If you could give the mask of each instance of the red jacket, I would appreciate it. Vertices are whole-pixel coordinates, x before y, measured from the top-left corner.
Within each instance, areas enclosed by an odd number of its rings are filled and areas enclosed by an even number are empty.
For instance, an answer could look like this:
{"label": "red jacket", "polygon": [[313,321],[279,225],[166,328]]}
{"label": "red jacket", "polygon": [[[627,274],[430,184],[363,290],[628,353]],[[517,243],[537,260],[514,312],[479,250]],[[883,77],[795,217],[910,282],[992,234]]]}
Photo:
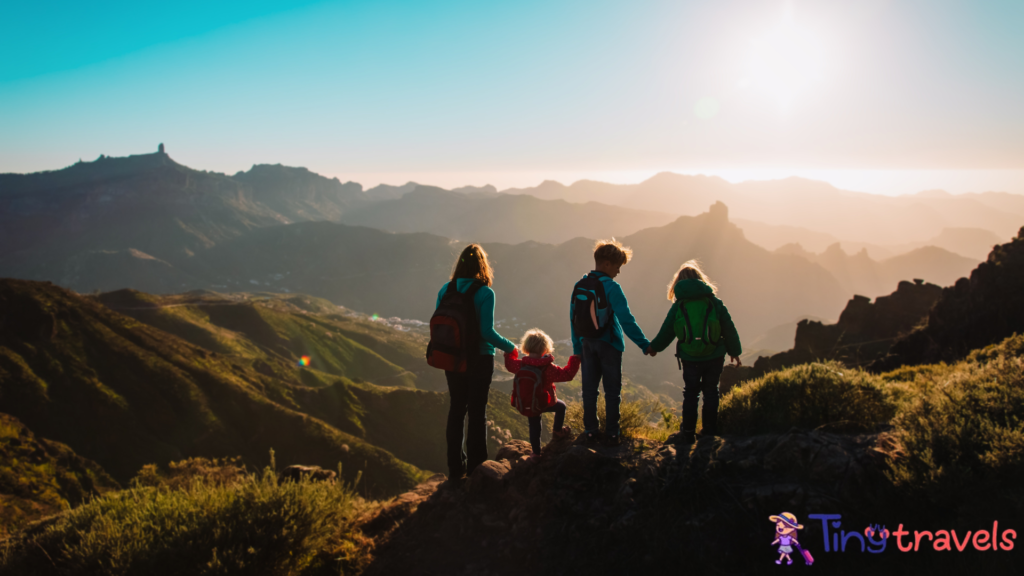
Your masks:
{"label": "red jacket", "polygon": [[[581,360],[579,356],[575,355],[570,356],[566,367],[560,367],[553,363],[553,356],[549,354],[539,358],[527,356],[520,360],[518,354],[518,348],[504,355],[505,369],[514,374],[518,372],[523,364],[539,367],[543,367],[544,390],[547,395],[546,409],[553,406],[557,400],[554,383],[570,381],[574,378],[580,367]],[[511,397],[511,405],[516,406],[516,391],[514,385]]]}

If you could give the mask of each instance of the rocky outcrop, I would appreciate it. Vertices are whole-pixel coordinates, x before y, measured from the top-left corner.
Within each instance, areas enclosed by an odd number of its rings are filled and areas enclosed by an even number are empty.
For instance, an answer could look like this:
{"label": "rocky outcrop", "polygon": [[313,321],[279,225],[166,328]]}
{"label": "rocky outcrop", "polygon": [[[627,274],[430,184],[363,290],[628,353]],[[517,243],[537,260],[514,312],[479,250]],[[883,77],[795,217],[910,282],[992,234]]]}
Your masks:
{"label": "rocky outcrop", "polygon": [[[691,569],[713,566],[724,572],[748,573],[762,557],[770,564],[772,529],[767,517],[789,509],[803,516],[816,511],[840,513],[854,523],[874,519],[880,508],[887,506],[889,485],[882,472],[890,453],[878,435],[854,436],[794,429],[786,433],[739,438],[703,437],[691,446],[632,440],[614,449],[569,442],[545,447],[544,456],[511,467],[508,460],[490,461],[481,466],[462,490],[443,486],[424,497],[422,490],[414,510],[403,519],[387,516],[397,527],[380,540],[368,574],[422,573],[425,567],[438,574],[485,574],[642,573],[676,565],[684,557]],[[476,475],[490,483],[486,491],[471,487]],[[814,534],[814,552],[819,553],[821,534]],[[767,554],[752,553],[753,543]]]}
{"label": "rocky outcrop", "polygon": [[928,315],[926,325],[895,342],[887,356],[874,364],[871,369],[879,371],[891,370],[899,366],[956,360],[964,357],[969,351],[995,343],[1013,334],[1024,332],[1024,226],[1011,242],[994,247],[987,260],[979,265],[968,278],[961,278],[952,286],[943,289],[940,298]]}
{"label": "rocky outcrop", "polygon": [[897,339],[911,332],[926,320],[931,309],[944,293],[942,287],[919,280],[912,282],[900,281],[896,291],[889,295],[876,298],[874,302],[865,296],[856,295],[847,303],[837,323],[831,324],[802,319],[797,325],[794,349],[768,357],[759,357],[752,367],[724,370],[721,391],[726,391],[737,383],[759,377],[771,371],[822,360],[838,360],[853,366],[864,366],[884,357]]}

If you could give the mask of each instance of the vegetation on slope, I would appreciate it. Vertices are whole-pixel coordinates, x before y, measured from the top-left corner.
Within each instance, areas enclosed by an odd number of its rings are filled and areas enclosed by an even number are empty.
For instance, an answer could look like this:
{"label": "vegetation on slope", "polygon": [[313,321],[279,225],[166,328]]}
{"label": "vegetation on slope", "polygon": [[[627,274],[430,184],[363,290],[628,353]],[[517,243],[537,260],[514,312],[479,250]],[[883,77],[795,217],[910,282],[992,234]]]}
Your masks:
{"label": "vegetation on slope", "polygon": [[1024,474],[1024,336],[1016,335],[996,344],[972,352],[966,359],[950,365],[944,363],[906,367],[878,375],[832,362],[802,365],[771,373],[734,390],[723,399],[720,409],[723,431],[730,434],[754,434],[784,432],[793,426],[808,429],[821,427],[859,431],[888,430],[880,437],[879,446],[889,456],[890,478],[907,495],[921,498],[928,503],[948,505],[972,499],[983,489],[984,493],[1019,511],[1024,510],[1024,489],[1018,481]]}
{"label": "vegetation on slope", "polygon": [[14,417],[0,413],[0,537],[23,527],[31,520],[77,506],[92,497],[118,488],[118,484],[96,463],[78,456],[66,445],[37,437]]}
{"label": "vegetation on slope", "polygon": [[4,543],[0,556],[0,574],[72,575],[101,574],[112,576],[129,574],[168,575],[190,574],[285,575],[335,574],[359,566],[365,545],[360,534],[352,528],[354,519],[371,506],[358,497],[351,485],[333,482],[279,481],[269,466],[260,474],[242,474],[227,482],[197,476],[182,486],[140,486],[107,495],[42,522]]}
{"label": "vegetation on slope", "polygon": [[219,457],[240,455],[249,466],[263,465],[268,448],[275,448],[298,463],[332,467],[342,462],[349,480],[362,469],[372,492],[391,495],[408,488],[424,477],[421,471],[354,435],[304,413],[293,397],[304,388],[248,366],[234,357],[207,351],[169,334],[113,312],[97,302],[47,284],[8,280],[0,282],[0,410],[18,417],[36,434],[68,444],[79,454],[95,461],[122,483],[147,463],[163,463],[191,456]]}

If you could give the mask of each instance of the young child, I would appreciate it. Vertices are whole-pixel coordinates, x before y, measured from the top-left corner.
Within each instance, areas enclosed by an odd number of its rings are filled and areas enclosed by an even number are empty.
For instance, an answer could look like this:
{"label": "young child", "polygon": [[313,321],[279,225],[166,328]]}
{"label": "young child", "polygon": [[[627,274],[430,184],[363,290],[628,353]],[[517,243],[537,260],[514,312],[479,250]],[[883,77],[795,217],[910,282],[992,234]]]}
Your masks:
{"label": "young child", "polygon": [[683,441],[688,444],[694,442],[699,398],[703,395],[702,419],[703,423],[702,435],[717,435],[718,385],[724,366],[724,358],[727,352],[734,364],[742,365],[739,357],[742,353],[741,343],[735,326],[725,305],[717,296],[717,288],[701,269],[697,260],[690,260],[682,265],[668,286],[668,300],[673,302],[658,334],[650,345],[655,353],[664,350],[674,339],[679,338],[676,355],[682,369],[684,384],[681,432]]}
{"label": "young child", "polygon": [[597,406],[599,384],[603,384],[606,403],[606,427],[604,441],[609,446],[619,445],[619,426],[622,379],[621,374],[622,355],[625,351],[624,334],[646,354],[651,353],[650,343],[632,314],[622,288],[614,279],[632,255],[632,251],[614,239],[597,241],[594,252],[595,269],[581,279],[574,287],[570,305],[571,338],[574,355],[582,356],[582,384],[583,422],[588,442],[600,440]]}
{"label": "young child", "polygon": [[[517,349],[505,354],[504,358],[506,370],[514,374],[518,373],[524,365],[536,367],[541,370],[543,377],[543,390],[541,396],[544,401],[535,414],[529,416],[530,440],[534,456],[539,456],[541,452],[540,440],[541,426],[541,412],[555,412],[553,434],[556,439],[563,438],[571,433],[570,427],[563,427],[566,404],[555,396],[555,382],[564,382],[572,380],[580,367],[580,357],[575,355],[570,357],[567,365],[563,367],[554,364],[552,339],[540,329],[531,329],[524,334],[520,346],[527,356],[519,358]],[[517,391],[514,385],[511,399],[513,407],[517,405]]]}

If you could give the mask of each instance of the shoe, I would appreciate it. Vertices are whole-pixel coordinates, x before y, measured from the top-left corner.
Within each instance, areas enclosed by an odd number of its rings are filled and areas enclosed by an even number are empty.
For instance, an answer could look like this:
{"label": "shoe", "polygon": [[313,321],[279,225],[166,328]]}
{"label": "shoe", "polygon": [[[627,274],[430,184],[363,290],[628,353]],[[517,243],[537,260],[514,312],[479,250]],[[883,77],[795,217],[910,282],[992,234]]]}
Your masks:
{"label": "shoe", "polygon": [[465,483],[466,479],[466,475],[459,475],[461,476],[452,477],[445,481],[439,487],[440,489],[455,490],[461,489]]}
{"label": "shoe", "polygon": [[585,437],[586,444],[597,444],[603,442],[603,434],[599,431],[589,431],[584,433]]}
{"label": "shoe", "polygon": [[563,426],[561,430],[554,432],[552,436],[554,440],[561,440],[567,437],[571,437],[572,431],[569,426]]}
{"label": "shoe", "polygon": [[781,565],[782,561],[781,559],[775,561],[776,564]]}
{"label": "shoe", "polygon": [[621,445],[621,440],[619,434],[613,434],[605,437],[604,445],[610,447],[615,447]]}
{"label": "shoe", "polygon": [[789,565],[793,564],[793,562],[791,558],[787,560],[787,565]]}
{"label": "shoe", "polygon": [[695,432],[691,431],[680,431],[680,440],[682,444],[686,445],[690,445],[694,444],[696,440],[696,436]]}

